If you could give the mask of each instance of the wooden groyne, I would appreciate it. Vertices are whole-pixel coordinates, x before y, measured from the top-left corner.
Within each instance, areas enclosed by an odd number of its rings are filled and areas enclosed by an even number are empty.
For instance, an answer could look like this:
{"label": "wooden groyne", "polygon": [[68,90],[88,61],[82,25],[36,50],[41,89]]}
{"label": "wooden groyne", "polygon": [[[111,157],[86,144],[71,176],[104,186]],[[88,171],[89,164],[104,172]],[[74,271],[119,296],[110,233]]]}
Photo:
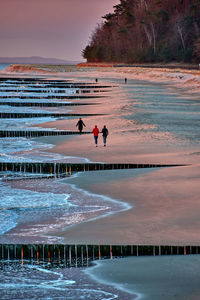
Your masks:
{"label": "wooden groyne", "polygon": [[0,77],[0,82],[10,81],[15,82],[23,82],[27,83],[34,82],[32,83],[42,82],[46,83],[50,82],[59,83],[72,83],[71,81],[67,80],[57,80],[53,79],[53,80],[44,79],[41,77],[36,78],[30,77],[31,78],[25,77]]}
{"label": "wooden groyne", "polygon": [[40,84],[59,84],[74,85],[78,84],[79,85],[88,85],[86,84],[96,85],[96,83],[80,82],[76,82],[69,80],[59,80],[51,79],[37,78],[29,77],[31,78],[23,77],[0,77],[0,83],[3,82],[3,83],[8,82],[9,84],[13,83],[28,84],[28,85],[32,83],[35,85]]}
{"label": "wooden groyne", "polygon": [[4,101],[0,101],[0,105],[6,105],[14,107],[58,107],[75,106],[82,106],[93,105],[97,105],[100,103],[93,103],[75,102],[77,103],[71,102],[18,102]]}
{"label": "wooden groyne", "polygon": [[80,95],[50,95],[46,97],[44,96],[26,96],[18,95],[12,96],[14,95],[8,95],[4,96],[0,95],[0,99],[30,99],[44,99],[49,100],[56,99],[61,100],[59,99],[65,100],[72,99],[70,100],[76,99],[80,99],[78,100],[85,99],[93,99],[102,98],[105,96],[101,95],[92,95],[88,96]]}
{"label": "wooden groyne", "polygon": [[71,88],[80,86],[94,88],[100,88],[115,87],[115,85],[102,85],[98,83],[94,82],[93,83],[87,82],[75,82],[64,80],[52,80],[36,78],[22,78],[4,77],[6,78],[0,77],[0,83],[4,83],[4,85],[3,84],[0,86],[3,86],[7,87],[6,82],[9,83],[9,86],[13,85],[13,87],[16,87],[16,83],[30,86],[35,87],[38,85],[43,85],[48,87],[50,86],[54,87],[57,85],[58,87],[62,87],[62,86]]}
{"label": "wooden groyne", "polygon": [[2,119],[17,118],[39,118],[50,117],[61,118],[74,117],[91,116],[101,116],[105,114],[92,114],[84,113],[80,114],[72,113],[14,113],[4,112],[0,112],[0,118]]}
{"label": "wooden groyne", "polygon": [[107,170],[132,169],[151,168],[155,168],[176,167],[181,165],[149,164],[133,164],[111,163],[56,163],[52,163],[30,162],[0,162],[0,171],[5,172],[5,176],[7,171],[16,172],[21,172],[35,174],[54,174],[59,177],[62,176],[69,176],[73,173],[77,172],[96,171]]}
{"label": "wooden groyne", "polygon": [[96,90],[99,92],[103,91],[100,89],[105,88],[109,88],[109,86],[89,86],[77,85],[75,86],[63,86],[61,90],[61,86],[57,87],[60,89],[55,89],[55,86],[53,89],[49,89],[49,87],[44,88],[42,89],[38,87],[38,89],[35,87],[31,89],[24,89],[20,88],[16,89],[16,85],[15,88],[0,89],[0,92],[16,92],[33,93],[51,93],[49,92],[58,93],[63,93],[66,91],[64,90],[73,89],[88,89],[87,93],[94,89],[95,90]]}
{"label": "wooden groyne", "polygon": [[17,245],[9,244],[0,244],[0,260],[4,261],[19,260],[21,261],[26,260],[33,260],[38,262],[64,262],[67,264],[77,266],[80,262],[84,263],[86,261],[106,259],[111,259],[120,257],[137,256],[150,256],[173,255],[185,255],[200,254],[200,246],[169,246],[161,245],[163,246],[143,245],[82,245],[48,244],[15,244]]}
{"label": "wooden groyne", "polygon": [[[20,130],[0,130],[0,138],[13,138],[22,137],[31,138],[36,137],[49,136],[74,135],[80,135],[80,133],[79,131],[72,131],[54,130],[56,131],[50,130],[27,130],[26,131]],[[92,132],[87,131],[83,131],[81,134],[91,134]]]}

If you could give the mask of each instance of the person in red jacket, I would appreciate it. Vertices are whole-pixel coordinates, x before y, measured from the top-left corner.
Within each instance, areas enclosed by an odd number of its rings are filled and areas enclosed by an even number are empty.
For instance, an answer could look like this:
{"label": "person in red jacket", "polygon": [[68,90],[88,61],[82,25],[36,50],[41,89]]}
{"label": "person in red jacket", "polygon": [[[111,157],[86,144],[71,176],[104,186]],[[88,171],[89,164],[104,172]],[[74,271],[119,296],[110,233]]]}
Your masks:
{"label": "person in red jacket", "polygon": [[94,127],[92,132],[94,136],[95,144],[97,148],[98,145],[98,138],[99,130],[96,124],[95,127]]}

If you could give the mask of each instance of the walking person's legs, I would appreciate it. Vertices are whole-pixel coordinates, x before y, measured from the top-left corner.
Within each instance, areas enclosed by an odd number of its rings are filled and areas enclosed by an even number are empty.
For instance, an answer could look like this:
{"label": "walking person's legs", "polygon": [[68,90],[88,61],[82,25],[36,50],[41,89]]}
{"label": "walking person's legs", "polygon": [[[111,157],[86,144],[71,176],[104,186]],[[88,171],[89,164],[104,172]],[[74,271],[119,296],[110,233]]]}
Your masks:
{"label": "walking person's legs", "polygon": [[105,147],[106,145],[106,136],[103,136],[103,141]]}
{"label": "walking person's legs", "polygon": [[96,147],[97,147],[98,141],[98,136],[94,136],[95,142]]}
{"label": "walking person's legs", "polygon": [[82,132],[83,127],[81,127],[80,125],[79,129],[80,135]]}

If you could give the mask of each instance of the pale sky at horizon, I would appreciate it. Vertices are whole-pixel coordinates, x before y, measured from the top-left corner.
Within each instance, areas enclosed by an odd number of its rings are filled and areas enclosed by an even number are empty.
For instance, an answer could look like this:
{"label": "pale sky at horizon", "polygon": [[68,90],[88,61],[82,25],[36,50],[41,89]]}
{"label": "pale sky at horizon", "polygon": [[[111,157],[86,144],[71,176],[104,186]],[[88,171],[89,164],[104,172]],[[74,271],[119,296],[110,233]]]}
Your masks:
{"label": "pale sky at horizon", "polygon": [[81,50],[84,49],[88,42],[92,32],[95,28],[97,24],[101,22],[101,17],[106,14],[113,11],[113,5],[119,4],[119,0],[0,0],[0,52],[0,57],[22,57],[37,56],[57,58],[68,60],[84,60],[81,56]]}

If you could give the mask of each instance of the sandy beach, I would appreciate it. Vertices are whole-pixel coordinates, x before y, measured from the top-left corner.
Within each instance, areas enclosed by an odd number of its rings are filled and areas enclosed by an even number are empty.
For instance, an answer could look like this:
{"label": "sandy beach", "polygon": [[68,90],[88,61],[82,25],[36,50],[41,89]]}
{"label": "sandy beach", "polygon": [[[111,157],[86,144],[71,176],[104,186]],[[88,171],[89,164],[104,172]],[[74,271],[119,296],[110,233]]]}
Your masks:
{"label": "sandy beach", "polygon": [[[63,141],[54,139],[55,146],[51,151],[65,155],[74,155],[80,157],[86,157],[92,161],[118,163],[150,163],[179,164],[184,166],[166,169],[142,171],[138,170],[121,170],[97,172],[79,174],[76,178],[66,179],[67,182],[91,192],[107,196],[129,204],[133,209],[101,219],[74,226],[69,229],[51,233],[63,238],[70,243],[86,243],[143,244],[158,244],[186,245],[199,244],[199,223],[198,216],[199,206],[198,202],[199,186],[198,182],[199,166],[199,160],[198,139],[189,140],[189,138],[177,139],[176,135],[167,130],[154,131],[154,125],[134,121],[135,113],[129,117],[132,109],[131,105],[140,94],[134,94],[138,85],[142,86],[142,93],[163,93],[163,98],[166,92],[176,97],[186,99],[185,89],[181,90],[179,84],[182,79],[178,78],[173,70],[152,70],[151,75],[147,69],[137,69],[138,74],[131,68],[130,77],[126,86],[122,81],[124,74],[129,75],[129,68],[122,68],[116,71],[112,69],[99,69],[79,71],[64,75],[84,80],[98,77],[100,82],[111,82],[116,86],[112,91],[107,93],[107,97],[101,99],[100,104],[95,107],[95,112],[100,113],[105,112],[105,116],[88,117],[84,119],[88,130],[91,130],[96,122],[100,128],[106,124],[110,132],[106,149],[105,150],[99,137],[99,148],[94,148],[93,137],[89,135],[74,137]],[[44,124],[47,128],[52,126],[58,129],[71,129],[75,127],[75,120],[71,119],[67,121],[63,120]],[[144,72],[147,80],[149,75],[153,83],[150,83],[152,91],[145,87],[149,84],[145,81],[140,81]],[[186,76],[198,76],[198,71],[183,72]],[[157,81],[161,79],[165,80],[162,90],[157,90],[161,86]],[[189,95],[186,100],[194,101],[198,105],[194,95]],[[169,76],[173,77],[174,81],[169,80]],[[80,111],[77,106],[74,111]],[[165,75],[164,79],[159,74]],[[152,75],[157,72],[157,76]],[[185,111],[183,116],[187,116]],[[189,90],[189,86],[185,83]]]}
{"label": "sandy beach", "polygon": [[[101,129],[105,123],[109,130],[107,146],[103,147],[102,137],[99,135],[99,146],[95,147],[92,135],[81,135],[70,137],[47,137],[37,138],[33,140],[54,144],[54,148],[46,150],[47,153],[61,154],[70,157],[85,158],[93,162],[123,163],[176,164],[181,166],[166,168],[146,169],[97,171],[80,173],[76,176],[60,180],[60,184],[65,183],[96,195],[100,195],[126,204],[128,208],[114,213],[110,211],[103,216],[92,216],[92,219],[50,231],[47,235],[60,239],[65,243],[77,244],[81,243],[87,244],[182,245],[200,245],[199,238],[200,223],[199,218],[199,169],[199,137],[198,133],[199,121],[199,101],[198,94],[200,87],[200,74],[198,70],[180,70],[137,68],[117,68],[106,67],[102,68],[73,68],[65,72],[53,68],[53,73],[42,73],[50,78],[62,78],[79,81],[94,82],[97,77],[99,83],[113,84],[111,90],[101,95],[105,97],[89,100],[96,105],[87,107],[73,107],[73,113],[95,112],[104,115],[83,117],[87,130],[91,131],[96,123]],[[194,277],[197,273],[192,271],[199,263],[197,256],[189,256],[179,257],[132,258],[102,262],[89,273],[97,280],[103,281],[123,290],[130,291],[130,299],[135,295],[145,295],[146,299],[198,299],[199,291]],[[75,130],[77,118],[69,118],[44,123],[38,127]],[[30,76],[35,74],[36,70],[31,74],[30,69],[22,70],[16,76]],[[149,277],[144,275],[152,274],[152,280],[149,287]],[[186,287],[187,278],[194,284]],[[123,83],[126,76],[128,80],[127,84]],[[140,280],[136,278],[141,270]],[[174,280],[170,277],[174,273]],[[163,279],[159,280],[163,273]]]}

